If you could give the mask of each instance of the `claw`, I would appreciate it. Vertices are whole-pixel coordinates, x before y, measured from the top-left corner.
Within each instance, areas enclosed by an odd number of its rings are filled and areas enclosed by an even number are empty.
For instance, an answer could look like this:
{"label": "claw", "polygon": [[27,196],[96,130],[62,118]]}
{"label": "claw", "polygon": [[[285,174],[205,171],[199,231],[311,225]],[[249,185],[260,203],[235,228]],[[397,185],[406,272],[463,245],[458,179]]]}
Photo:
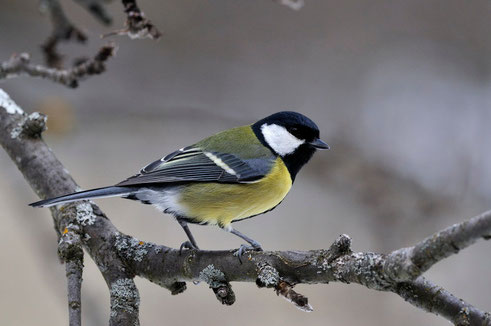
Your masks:
{"label": "claw", "polygon": [[195,246],[189,241],[184,241],[180,246],[179,251],[179,255],[181,255],[183,249],[195,250],[199,250],[199,248]]}
{"label": "claw", "polygon": [[260,244],[256,242],[255,242],[250,245],[248,245],[242,244],[237,251],[233,253],[233,255],[238,257],[240,263],[242,264],[242,260],[241,258],[243,255],[247,250],[258,251],[263,251],[263,250]]}

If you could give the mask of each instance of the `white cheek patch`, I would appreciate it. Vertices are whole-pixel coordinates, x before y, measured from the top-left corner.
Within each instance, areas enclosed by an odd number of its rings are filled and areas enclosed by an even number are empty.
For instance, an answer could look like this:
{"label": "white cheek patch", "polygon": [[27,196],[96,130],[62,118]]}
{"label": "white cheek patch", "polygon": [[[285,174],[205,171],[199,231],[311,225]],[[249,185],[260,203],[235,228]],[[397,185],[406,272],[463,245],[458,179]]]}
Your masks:
{"label": "white cheek patch", "polygon": [[281,156],[284,156],[292,153],[301,145],[305,143],[305,140],[299,139],[286,130],[283,126],[281,126],[274,124],[269,125],[264,123],[261,127],[261,131],[267,143],[275,152]]}

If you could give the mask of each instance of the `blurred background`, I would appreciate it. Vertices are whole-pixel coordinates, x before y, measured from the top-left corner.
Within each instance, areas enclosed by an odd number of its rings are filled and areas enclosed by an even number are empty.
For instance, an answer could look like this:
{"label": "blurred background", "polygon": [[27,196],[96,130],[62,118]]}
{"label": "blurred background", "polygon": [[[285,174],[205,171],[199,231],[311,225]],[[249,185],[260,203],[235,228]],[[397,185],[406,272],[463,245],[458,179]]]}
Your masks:
{"label": "blurred background", "polygon": [[[355,251],[386,252],[412,244],[441,229],[491,208],[491,91],[491,2],[487,0],[367,0],[307,0],[304,8],[297,12],[268,0],[176,0],[160,1],[140,0],[140,7],[164,34],[160,41],[113,38],[120,47],[116,57],[108,61],[108,72],[83,82],[74,90],[40,79],[21,77],[2,82],[0,86],[26,111],[40,111],[49,115],[49,128],[44,138],[83,189],[111,185],[137,172],[144,164],[220,130],[250,123],[279,110],[296,110],[309,116],[320,126],[322,138],[331,145],[332,150],[318,153],[300,174],[287,198],[273,212],[236,224],[237,229],[259,241],[265,249],[275,250],[327,248],[341,232],[351,235]],[[259,289],[253,284],[233,283],[238,301],[231,307],[221,306],[205,284],[188,284],[188,291],[177,296],[145,280],[136,279],[141,298],[141,321],[143,325],[221,325],[449,325],[446,320],[414,308],[392,293],[375,292],[354,284],[298,285],[298,290],[309,298],[315,312],[306,315],[275,295],[272,290]],[[67,323],[65,272],[56,255],[57,240],[48,210],[34,210],[26,204],[38,200],[6,154],[0,150],[0,201],[2,226],[0,230],[0,325],[62,325]],[[433,267],[425,276],[483,310],[491,311],[491,257],[489,243],[482,241]],[[3,0],[0,6],[0,62],[13,53],[30,52],[34,62],[43,63],[40,47],[52,29],[49,17],[40,15],[35,1]],[[116,198],[96,201],[120,230],[144,240],[177,247],[186,237],[176,222],[150,207]],[[121,27],[125,18],[119,1],[108,5],[115,21],[112,27],[102,27],[83,9],[70,1],[61,1],[69,19],[91,37],[86,45],[62,44],[59,48],[68,62],[80,55],[92,56],[105,41],[98,36]],[[86,255],[83,288],[83,325],[107,325],[110,296],[102,277],[90,258]],[[234,249],[242,243],[235,237],[212,227],[190,226],[202,249]]]}

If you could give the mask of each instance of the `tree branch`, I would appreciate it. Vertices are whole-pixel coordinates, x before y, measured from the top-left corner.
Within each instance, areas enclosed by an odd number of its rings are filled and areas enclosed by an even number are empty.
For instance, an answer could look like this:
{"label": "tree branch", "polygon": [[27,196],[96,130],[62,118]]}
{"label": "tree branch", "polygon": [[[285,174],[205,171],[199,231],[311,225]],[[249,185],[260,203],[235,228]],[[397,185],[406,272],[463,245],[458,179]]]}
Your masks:
{"label": "tree branch", "polygon": [[58,253],[61,261],[65,263],[67,282],[69,321],[69,326],[81,326],[81,290],[83,266],[83,253],[80,235],[78,234],[79,226],[71,224],[63,230],[58,247]]}
{"label": "tree branch", "polygon": [[[460,249],[489,234],[491,211],[437,233],[411,248],[397,250],[387,255],[368,252],[351,252],[351,239],[343,234],[326,250],[247,252],[242,263],[233,254],[234,250],[224,251],[207,251],[187,250],[182,253],[175,249],[139,240],[119,232],[97,206],[87,201],[51,208],[58,236],[62,238],[65,228],[70,230],[70,225],[79,227],[73,229],[80,237],[82,245],[96,263],[105,279],[111,294],[111,308],[110,325],[131,325],[138,324],[139,295],[132,278],[138,275],[170,290],[175,294],[185,290],[185,281],[199,281],[208,283],[221,303],[232,304],[236,299],[229,283],[235,281],[255,282],[258,286],[272,288],[299,308],[306,311],[312,310],[307,298],[293,290],[294,285],[301,283],[313,284],[333,282],[356,283],[371,289],[396,293],[411,304],[424,310],[442,316],[457,325],[491,325],[491,316],[418,275],[435,263],[455,252],[448,249],[455,246]],[[37,194],[42,198],[60,195],[78,190],[76,184],[40,137],[43,128],[36,123],[45,119],[26,114],[0,89],[0,142]],[[413,273],[410,265],[418,265],[418,273]],[[401,254],[406,249],[407,255]]]}
{"label": "tree branch", "polygon": [[127,19],[125,23],[125,28],[118,30],[112,32],[104,35],[104,37],[115,35],[126,35],[132,39],[141,39],[145,38],[158,39],[160,38],[162,34],[149,19],[146,18],[144,13],[140,9],[135,0],[121,0],[124,7],[124,11],[127,15]]}
{"label": "tree branch", "polygon": [[106,61],[115,54],[116,48],[114,44],[109,44],[102,47],[93,58],[79,63],[71,69],[61,69],[49,68],[39,65],[30,64],[30,56],[26,53],[12,56],[9,60],[5,61],[0,64],[0,80],[10,78],[16,77],[20,75],[25,74],[35,77],[39,77],[48,79],[66,86],[72,88],[78,87],[80,81],[89,76],[100,74],[106,70]]}
{"label": "tree branch", "polygon": [[[134,275],[126,267],[124,263],[106,240],[112,238],[117,231],[100,209],[94,204],[86,202],[82,202],[51,209],[55,230],[60,238],[66,228],[70,229],[69,225],[77,225],[80,229],[81,241],[83,246],[97,265],[106,282],[110,292],[111,304],[110,325],[139,325],[138,313],[139,309],[139,294],[133,281]],[[40,132],[30,132],[31,128],[26,128],[36,123],[25,123],[31,120],[41,121],[30,117],[40,116],[36,113],[28,115],[12,101],[6,93],[0,89],[0,142],[10,157],[14,160],[26,179],[38,196],[45,198],[79,190],[77,185],[41,138]],[[37,131],[43,130],[42,123],[38,123]]]}
{"label": "tree branch", "polygon": [[[79,43],[85,43],[87,40],[87,36],[68,19],[59,1],[60,0],[41,0],[39,4],[39,10],[43,13],[49,13],[53,28],[52,33],[41,46],[45,57],[46,64],[50,67],[59,69],[63,69],[63,56],[57,50],[58,43],[64,41],[75,41]],[[108,25],[113,21],[111,17],[100,0],[73,0],[84,8],[103,24]]]}
{"label": "tree branch", "polygon": [[63,66],[63,56],[59,54],[56,48],[58,43],[61,41],[65,41],[74,40],[80,43],[86,42],[87,38],[85,34],[72,24],[65,14],[59,0],[41,0],[40,3],[39,8],[42,13],[49,12],[53,27],[52,35],[48,37],[41,47],[42,47],[45,58],[46,64],[50,67],[61,69]]}
{"label": "tree branch", "polygon": [[462,223],[458,223],[428,237],[414,246],[393,251],[388,257],[385,266],[386,272],[396,281],[400,282],[415,279],[421,275],[437,262],[454,254],[476,242],[479,238],[488,239],[491,235],[491,211],[487,211]]}
{"label": "tree branch", "polygon": [[[112,22],[112,18],[108,11],[107,11],[105,6],[103,4],[104,0],[73,0],[85,9],[104,25],[110,25]],[[108,2],[107,0],[104,2]]]}
{"label": "tree branch", "polygon": [[431,313],[440,315],[450,321],[455,325],[460,326],[486,326],[491,325],[491,316],[489,312],[484,312],[474,307],[463,300],[458,298],[440,286],[436,285],[422,277],[420,277],[414,281],[398,283],[394,292],[401,296],[404,300],[419,308]]}

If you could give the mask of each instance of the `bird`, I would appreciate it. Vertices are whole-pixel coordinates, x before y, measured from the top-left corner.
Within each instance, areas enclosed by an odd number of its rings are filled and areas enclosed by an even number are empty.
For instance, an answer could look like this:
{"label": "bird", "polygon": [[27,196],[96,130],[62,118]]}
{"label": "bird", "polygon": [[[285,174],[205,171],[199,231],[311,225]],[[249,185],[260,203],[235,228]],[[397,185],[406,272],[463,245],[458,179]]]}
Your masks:
{"label": "bird", "polygon": [[136,174],[112,186],[81,191],[28,204],[33,207],[47,207],[79,201],[110,197],[118,197],[139,201],[144,204],[152,205],[162,212],[173,215],[186,234],[188,239],[180,246],[180,252],[183,248],[199,250],[197,243],[187,224],[215,225],[241,238],[249,244],[242,244],[235,254],[241,257],[246,250],[263,251],[261,244],[232,227],[232,223],[260,215],[270,211],[281,203],[291,188],[299,171],[311,158],[317,150],[329,149],[328,145],[319,138],[319,128],[314,122],[303,114],[291,111],[281,111],[266,117],[252,124],[226,130],[175,151],[145,166]]}

